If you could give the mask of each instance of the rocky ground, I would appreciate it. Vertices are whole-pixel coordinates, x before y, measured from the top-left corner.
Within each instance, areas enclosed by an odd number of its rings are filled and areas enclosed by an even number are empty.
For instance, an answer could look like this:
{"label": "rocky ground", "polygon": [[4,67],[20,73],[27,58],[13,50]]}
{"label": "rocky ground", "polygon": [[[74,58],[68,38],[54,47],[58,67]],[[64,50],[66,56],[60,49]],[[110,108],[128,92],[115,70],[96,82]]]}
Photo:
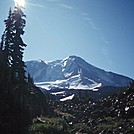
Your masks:
{"label": "rocky ground", "polygon": [[[90,129],[92,133],[101,133],[99,134],[108,133],[118,133],[127,134],[134,133],[134,90],[132,87],[127,89],[122,93],[117,95],[109,96],[106,98],[101,99],[101,100],[96,102],[91,100],[86,99],[86,101],[79,100],[79,102],[75,97],[75,100],[67,101],[66,102],[52,101],[49,102],[50,110],[51,108],[50,112],[52,116],[57,117],[64,118],[70,127],[71,126],[76,126],[81,125],[85,126]],[[82,129],[84,129],[85,128],[80,128],[79,133],[89,133]]]}
{"label": "rocky ground", "polygon": [[49,115],[46,119],[46,117],[42,117],[35,119],[33,125],[31,129],[32,134],[49,134],[62,134],[113,134],[133,134],[134,132],[134,82],[133,82],[130,87],[125,90],[124,89],[122,93],[106,97],[96,101],[89,99],[89,97],[82,99],[80,99],[76,97],[72,100],[62,102],[49,100]]}

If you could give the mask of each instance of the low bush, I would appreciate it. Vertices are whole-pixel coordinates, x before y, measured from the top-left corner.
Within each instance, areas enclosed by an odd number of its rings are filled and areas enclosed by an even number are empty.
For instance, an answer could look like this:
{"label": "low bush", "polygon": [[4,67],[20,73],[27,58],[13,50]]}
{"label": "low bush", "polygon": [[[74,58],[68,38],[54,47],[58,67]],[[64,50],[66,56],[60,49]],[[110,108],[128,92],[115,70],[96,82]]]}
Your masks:
{"label": "low bush", "polygon": [[36,121],[38,120],[34,119],[34,122],[32,126],[30,127],[29,132],[32,134],[64,134],[62,133],[66,134],[69,134],[68,127],[67,123],[62,119],[60,118],[42,118],[41,121],[42,119],[42,123],[36,123]]}

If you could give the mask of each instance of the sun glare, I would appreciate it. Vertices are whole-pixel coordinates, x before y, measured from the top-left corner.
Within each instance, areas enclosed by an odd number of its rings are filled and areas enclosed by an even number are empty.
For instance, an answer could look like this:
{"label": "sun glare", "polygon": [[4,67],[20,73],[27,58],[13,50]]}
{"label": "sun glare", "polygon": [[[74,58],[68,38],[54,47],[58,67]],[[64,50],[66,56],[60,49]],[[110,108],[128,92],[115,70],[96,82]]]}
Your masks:
{"label": "sun glare", "polygon": [[24,7],[25,5],[25,0],[14,0],[16,6],[17,5],[21,7]]}

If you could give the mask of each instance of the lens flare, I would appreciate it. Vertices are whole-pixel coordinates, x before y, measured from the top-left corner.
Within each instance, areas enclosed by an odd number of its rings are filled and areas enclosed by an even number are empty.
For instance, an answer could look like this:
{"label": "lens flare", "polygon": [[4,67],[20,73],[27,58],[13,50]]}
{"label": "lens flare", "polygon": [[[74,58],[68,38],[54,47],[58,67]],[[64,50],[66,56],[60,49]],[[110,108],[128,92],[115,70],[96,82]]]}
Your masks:
{"label": "lens flare", "polygon": [[25,5],[25,0],[14,0],[15,4],[16,5],[22,7],[26,6]]}

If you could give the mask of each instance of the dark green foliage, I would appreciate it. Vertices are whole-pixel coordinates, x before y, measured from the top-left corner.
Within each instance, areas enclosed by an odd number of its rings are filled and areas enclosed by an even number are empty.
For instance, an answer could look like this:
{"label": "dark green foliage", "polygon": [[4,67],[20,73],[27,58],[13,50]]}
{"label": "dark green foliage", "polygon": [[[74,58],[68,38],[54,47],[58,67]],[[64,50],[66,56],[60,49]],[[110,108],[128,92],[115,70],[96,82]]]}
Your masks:
{"label": "dark green foliage", "polygon": [[[39,118],[35,119],[34,118],[34,123],[30,128],[29,130],[31,134],[69,134],[69,129],[68,129],[69,127],[65,121],[66,120],[64,120],[60,118],[40,118],[38,119]],[[39,120],[40,119],[40,123],[37,123]],[[42,120],[42,124],[41,122]]]}
{"label": "dark green foliage", "polygon": [[[4,86],[4,88],[6,91],[8,87],[6,86],[10,86],[10,75],[11,77],[9,70],[10,65],[11,67],[11,48],[13,36],[12,20],[11,16],[12,12],[10,8],[9,13],[9,15],[7,19],[8,20],[3,21],[5,22],[5,25],[6,27],[1,39],[0,48],[0,68],[1,72],[0,79],[1,90]],[[3,82],[7,81],[6,82],[6,83]]]}
{"label": "dark green foliage", "polygon": [[1,47],[1,51],[2,49],[3,51],[4,56],[3,56],[5,64],[7,64],[7,66],[10,66],[11,65],[11,61],[12,57],[11,58],[12,48],[11,48],[13,44],[13,37],[14,39],[13,35],[14,37],[13,23],[12,12],[10,7],[9,14],[9,15],[7,19],[5,20],[4,20],[6,28],[5,29],[4,33],[2,37]]}
{"label": "dark green foliage", "polygon": [[28,76],[27,80],[28,78],[28,83],[32,84],[33,86],[34,82],[33,79],[28,72]]}
{"label": "dark green foliage", "polygon": [[[11,92],[0,93],[0,133],[7,134],[16,134],[14,133],[20,134],[24,134],[26,133],[31,122],[34,117],[41,115],[41,114],[45,116],[47,113],[47,105],[45,97],[40,91],[39,89],[34,86],[28,84],[26,85],[17,85],[11,88],[9,88],[9,92],[10,90],[14,90]],[[4,88],[3,89],[4,91]]]}
{"label": "dark green foliage", "polygon": [[24,28],[26,23],[24,19],[25,17],[24,13],[20,7],[15,7],[13,14],[10,8],[8,19],[4,21],[6,27],[1,39],[0,48],[0,134],[27,134],[28,130],[28,128],[33,118],[39,115],[46,115],[47,113],[47,106],[46,99],[42,92],[36,87],[35,86],[32,79],[29,74],[28,79],[25,75],[25,65],[23,59],[23,55],[24,49],[26,45],[23,41],[21,36],[24,34]]}
{"label": "dark green foliage", "polygon": [[4,34],[3,34],[1,39],[0,48],[0,52],[2,52],[4,43]]}
{"label": "dark green foliage", "polygon": [[23,55],[24,47],[26,47],[26,45],[23,41],[21,37],[24,33],[24,30],[23,30],[25,26],[26,22],[24,19],[26,17],[20,7],[15,7],[14,12],[12,14],[13,21],[14,27],[14,35],[12,49],[12,65],[11,67],[13,75],[13,80],[14,78],[15,82],[17,81],[22,84],[26,82],[25,69],[25,65],[23,59]]}
{"label": "dark green foliage", "polygon": [[70,129],[71,133],[72,134],[77,132],[78,133],[92,134],[93,133],[89,126],[86,125],[81,123],[82,124],[74,125],[71,129],[70,127],[71,131]]}
{"label": "dark green foliage", "polygon": [[16,104],[16,106],[13,101],[14,98],[9,98],[9,97],[5,99],[9,99],[7,100],[1,100],[1,102],[3,101],[2,107],[0,109],[0,133],[3,134],[16,134],[14,133],[21,134],[25,134],[27,131],[27,127],[29,126],[30,122],[28,111],[27,111],[24,109],[20,108],[20,105]]}

